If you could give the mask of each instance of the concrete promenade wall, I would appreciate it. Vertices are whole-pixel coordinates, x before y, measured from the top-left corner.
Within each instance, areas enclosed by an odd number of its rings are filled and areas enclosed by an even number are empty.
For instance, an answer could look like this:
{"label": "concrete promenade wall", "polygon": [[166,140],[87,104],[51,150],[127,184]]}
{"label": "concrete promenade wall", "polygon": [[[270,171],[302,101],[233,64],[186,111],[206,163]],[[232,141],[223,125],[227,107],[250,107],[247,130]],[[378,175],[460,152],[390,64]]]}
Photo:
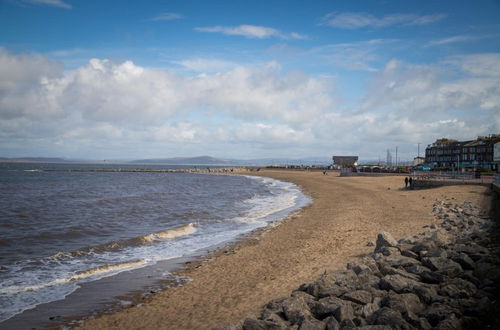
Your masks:
{"label": "concrete promenade wall", "polygon": [[492,190],[499,194],[500,194],[500,182],[494,182],[496,183],[492,183]]}
{"label": "concrete promenade wall", "polygon": [[341,172],[340,175],[342,177],[353,177],[355,176],[360,177],[358,176],[371,177],[390,176],[410,176],[410,174],[408,173],[386,173],[366,172]]}
{"label": "concrete promenade wall", "polygon": [[479,185],[488,186],[492,184],[490,183],[482,182],[479,180],[424,180],[418,179],[420,180],[413,180],[413,187],[418,188],[423,188],[434,187],[452,185]]}

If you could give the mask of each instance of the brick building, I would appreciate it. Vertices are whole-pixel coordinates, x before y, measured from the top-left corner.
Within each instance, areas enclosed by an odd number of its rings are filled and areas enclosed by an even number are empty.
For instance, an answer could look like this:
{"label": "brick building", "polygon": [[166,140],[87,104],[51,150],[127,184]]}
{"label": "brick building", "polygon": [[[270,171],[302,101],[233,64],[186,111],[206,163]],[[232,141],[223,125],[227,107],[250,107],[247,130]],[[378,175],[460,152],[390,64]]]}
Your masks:
{"label": "brick building", "polygon": [[494,134],[486,137],[479,137],[474,140],[464,141],[460,141],[442,138],[437,140],[432,144],[428,145],[425,152],[425,163],[434,167],[450,167],[473,168],[486,168],[494,170],[498,170],[500,161],[500,134]]}

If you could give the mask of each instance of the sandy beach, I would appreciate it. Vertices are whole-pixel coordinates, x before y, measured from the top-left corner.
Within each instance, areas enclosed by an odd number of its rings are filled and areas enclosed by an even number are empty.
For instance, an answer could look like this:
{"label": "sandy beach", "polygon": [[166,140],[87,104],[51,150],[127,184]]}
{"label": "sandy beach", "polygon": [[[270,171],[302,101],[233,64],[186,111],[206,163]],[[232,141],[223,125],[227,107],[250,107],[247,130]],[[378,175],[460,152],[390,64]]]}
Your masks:
{"label": "sandy beach", "polygon": [[409,236],[420,231],[422,226],[438,222],[432,214],[432,204],[437,200],[455,198],[456,203],[468,201],[485,208],[490,204],[488,188],[481,186],[450,186],[424,190],[404,190],[404,177],[359,177],[341,178],[335,173],[324,175],[320,172],[273,170],[247,173],[296,183],[313,201],[310,205],[291,215],[277,226],[265,230],[230,247],[220,250],[201,262],[193,263],[178,274],[189,277],[193,280],[185,285],[166,290],[154,295],[142,304],[86,321],[80,329],[210,329],[229,325],[258,312],[265,302],[281,296],[286,296],[301,284],[313,280],[326,270],[343,268],[346,263],[374,249],[366,245],[368,241],[374,241],[378,231],[388,231],[397,239]]}

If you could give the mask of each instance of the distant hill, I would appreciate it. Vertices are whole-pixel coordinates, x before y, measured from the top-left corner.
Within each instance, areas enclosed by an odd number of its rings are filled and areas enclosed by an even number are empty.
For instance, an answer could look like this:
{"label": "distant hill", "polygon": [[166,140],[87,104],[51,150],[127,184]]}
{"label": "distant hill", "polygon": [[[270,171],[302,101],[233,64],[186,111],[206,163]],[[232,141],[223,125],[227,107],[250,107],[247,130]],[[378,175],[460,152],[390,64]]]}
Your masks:
{"label": "distant hill", "polygon": [[252,165],[256,166],[281,165],[327,165],[331,163],[330,158],[311,158],[297,159],[275,158],[249,159],[250,160],[230,159],[224,159],[207,156],[200,156],[198,157],[180,157],[170,158],[148,159],[142,159],[129,162],[135,164],[157,164],[180,165]]}
{"label": "distant hill", "polygon": [[[152,164],[175,165],[210,165],[260,166],[262,167],[270,165],[303,165],[307,166],[314,165],[327,165],[331,164],[331,157],[314,157],[298,159],[288,158],[271,158],[249,159],[245,160],[237,159],[229,159],[217,158],[209,156],[199,156],[197,157],[185,157],[163,158],[140,159],[134,160],[117,160],[109,159],[105,162],[119,164]],[[0,162],[16,162],[51,163],[97,163],[101,164],[103,160],[95,160],[73,159],[50,157],[28,157],[10,158],[0,157]]]}
{"label": "distant hill", "polygon": [[224,159],[216,158],[208,156],[200,156],[198,157],[181,157],[169,158],[147,159],[142,159],[130,161],[129,163],[138,164],[156,164],[179,165],[235,165],[239,162]]}

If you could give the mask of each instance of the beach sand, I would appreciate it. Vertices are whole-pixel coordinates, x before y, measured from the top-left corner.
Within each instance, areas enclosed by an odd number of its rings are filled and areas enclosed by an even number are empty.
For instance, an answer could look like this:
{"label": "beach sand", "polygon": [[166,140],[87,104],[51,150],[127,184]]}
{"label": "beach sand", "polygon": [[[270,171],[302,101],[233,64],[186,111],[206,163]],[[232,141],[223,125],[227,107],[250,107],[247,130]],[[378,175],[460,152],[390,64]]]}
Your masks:
{"label": "beach sand", "polygon": [[311,282],[327,269],[337,269],[345,267],[346,263],[361,255],[372,251],[373,247],[366,246],[368,241],[374,242],[378,231],[388,231],[397,239],[413,235],[422,231],[422,226],[438,222],[432,215],[432,205],[437,199],[454,198],[453,202],[460,203],[468,201],[488,209],[490,200],[488,188],[481,186],[450,186],[424,190],[404,190],[404,177],[399,176],[383,177],[338,177],[335,172],[325,176],[320,172],[273,170],[262,170],[248,174],[269,177],[298,184],[306,194],[313,198],[313,203],[292,215],[273,228],[265,230],[230,247],[218,251],[204,261],[193,263],[178,274],[192,278],[190,283],[160,292],[140,306],[127,308],[115,313],[104,315],[84,323],[81,329],[209,329],[226,326],[259,312],[263,304],[278,297],[287,296],[302,283]]}

